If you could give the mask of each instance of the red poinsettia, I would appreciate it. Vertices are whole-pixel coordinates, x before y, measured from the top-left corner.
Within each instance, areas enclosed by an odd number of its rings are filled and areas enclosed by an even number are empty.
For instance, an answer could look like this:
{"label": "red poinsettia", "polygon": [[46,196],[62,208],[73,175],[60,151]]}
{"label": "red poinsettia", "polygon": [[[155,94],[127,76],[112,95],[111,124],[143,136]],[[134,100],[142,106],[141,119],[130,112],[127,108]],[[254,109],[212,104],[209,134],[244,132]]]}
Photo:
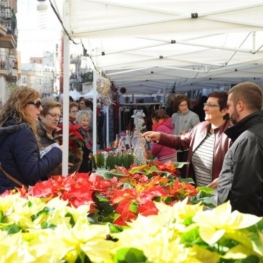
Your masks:
{"label": "red poinsettia", "polygon": [[[82,157],[82,148],[84,145],[84,139],[80,132],[79,131],[80,126],[78,125],[73,125],[69,124],[69,159],[72,155],[74,158],[78,158],[81,159]],[[56,134],[56,139],[58,139],[61,145],[62,143],[63,126],[62,124],[58,126],[59,130]]]}
{"label": "red poinsettia", "polygon": [[[175,172],[174,167],[169,164],[162,164],[151,162],[150,164],[134,167],[128,170],[123,167],[116,167],[118,171],[117,175],[109,179],[95,173],[90,174],[84,173],[79,173],[65,177],[61,176],[54,176],[47,181],[39,182],[34,186],[29,188],[27,193],[24,188],[19,191],[22,196],[26,197],[30,195],[43,198],[47,201],[57,196],[64,200],[68,201],[69,205],[76,207],[85,204],[90,204],[90,215],[99,222],[111,222],[118,225],[125,226],[129,222],[137,218],[138,214],[146,216],[157,214],[159,212],[154,202],[162,202],[171,205],[187,197],[195,196],[199,193],[194,186],[187,182],[183,182],[173,175]],[[12,194],[16,191],[10,191],[3,194]]]}

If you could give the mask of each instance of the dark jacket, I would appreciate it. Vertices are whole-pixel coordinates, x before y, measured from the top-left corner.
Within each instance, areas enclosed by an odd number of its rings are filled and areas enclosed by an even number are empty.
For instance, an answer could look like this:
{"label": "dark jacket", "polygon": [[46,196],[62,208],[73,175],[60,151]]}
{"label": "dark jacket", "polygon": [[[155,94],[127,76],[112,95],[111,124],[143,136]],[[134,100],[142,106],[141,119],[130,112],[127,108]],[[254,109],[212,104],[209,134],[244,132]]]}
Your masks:
{"label": "dark jacket", "polygon": [[234,126],[225,131],[226,133],[234,142],[226,155],[223,165],[222,171],[219,178],[218,191],[218,205],[228,200],[230,200],[233,210],[237,210],[243,213],[248,213],[263,217],[263,111],[259,111],[249,115]]}
{"label": "dark jacket", "polygon": [[83,138],[85,142],[82,148],[83,153],[82,154],[82,161],[79,170],[77,171],[81,173],[92,172],[92,153],[91,149],[92,147],[92,143],[89,134],[89,132],[84,130],[83,128],[80,128],[79,131],[83,137]]}
{"label": "dark jacket", "polygon": [[[179,136],[173,135],[169,135],[162,133],[160,139],[160,144],[172,147],[178,150],[185,150],[189,149],[187,160],[189,163],[187,166],[186,176],[195,179],[194,174],[194,170],[191,163],[191,160],[193,153],[205,138],[207,135],[211,127],[211,123],[205,121],[198,124],[189,132],[184,135]],[[231,144],[231,141],[224,132],[228,128],[231,126],[230,121],[226,121],[223,125],[218,128],[214,130],[216,138],[215,139],[214,153],[213,157],[213,161],[212,180],[216,179],[219,175],[223,164],[224,157]]]}
{"label": "dark jacket", "polygon": [[[40,159],[40,154],[35,135],[26,123],[22,122],[23,123],[15,124],[10,122],[3,127],[0,127],[0,161],[4,170],[23,184],[27,186],[34,185],[39,181],[47,179],[47,174],[59,164],[62,162],[62,153],[60,149],[55,147],[50,150],[44,157]],[[9,179],[0,171],[0,193],[1,193],[8,189],[13,189],[19,186]]]}

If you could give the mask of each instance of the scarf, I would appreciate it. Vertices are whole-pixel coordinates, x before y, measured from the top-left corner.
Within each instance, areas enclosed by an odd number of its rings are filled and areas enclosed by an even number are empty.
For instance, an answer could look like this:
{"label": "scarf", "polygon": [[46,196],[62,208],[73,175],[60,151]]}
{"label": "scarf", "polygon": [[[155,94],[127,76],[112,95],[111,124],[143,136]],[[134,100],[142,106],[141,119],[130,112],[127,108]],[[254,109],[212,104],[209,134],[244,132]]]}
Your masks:
{"label": "scarf", "polygon": [[85,128],[81,127],[80,126],[79,131],[83,137],[84,139],[86,148],[90,149],[92,148],[92,144],[91,139],[88,132],[88,129],[83,129]]}
{"label": "scarf", "polygon": [[152,130],[155,131],[156,131],[158,126],[162,125],[164,123],[165,119],[160,119],[160,120],[152,125]]}

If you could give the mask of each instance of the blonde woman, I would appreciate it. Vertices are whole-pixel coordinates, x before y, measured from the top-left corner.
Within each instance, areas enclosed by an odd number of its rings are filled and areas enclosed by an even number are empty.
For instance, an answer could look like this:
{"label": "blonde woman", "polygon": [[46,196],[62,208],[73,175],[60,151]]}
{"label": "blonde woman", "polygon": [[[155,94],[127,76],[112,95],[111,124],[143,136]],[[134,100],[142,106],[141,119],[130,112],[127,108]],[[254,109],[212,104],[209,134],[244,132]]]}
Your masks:
{"label": "blonde woman", "polygon": [[[42,108],[39,94],[36,90],[26,87],[15,89],[0,112],[0,161],[1,165],[0,174],[0,193],[2,193],[6,190],[10,190],[23,185],[27,186],[34,185],[39,181],[46,180],[48,173],[61,163],[62,157],[61,145],[55,144],[50,151],[41,158],[39,148],[36,139],[36,123],[40,115]],[[11,177],[6,176],[11,174]]]}

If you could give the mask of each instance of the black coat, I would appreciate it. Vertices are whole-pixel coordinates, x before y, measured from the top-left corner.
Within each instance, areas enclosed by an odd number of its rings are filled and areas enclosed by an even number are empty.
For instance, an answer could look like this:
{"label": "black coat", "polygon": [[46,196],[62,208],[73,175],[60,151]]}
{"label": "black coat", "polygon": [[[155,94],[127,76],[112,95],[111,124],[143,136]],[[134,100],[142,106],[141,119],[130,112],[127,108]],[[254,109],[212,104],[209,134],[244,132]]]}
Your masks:
{"label": "black coat", "polygon": [[[48,173],[62,162],[62,151],[58,148],[54,147],[46,154],[41,158],[35,135],[26,123],[22,122],[18,124],[10,123],[4,127],[0,127],[0,161],[4,170],[23,184],[27,186],[34,185],[39,181],[47,179]],[[19,186],[9,179],[0,170],[0,193]]]}
{"label": "black coat", "polygon": [[230,200],[233,210],[237,210],[243,213],[248,213],[263,217],[263,111],[259,111],[250,115],[243,119],[234,126],[230,128],[225,132],[234,142],[226,154],[221,172],[219,178],[219,183],[217,188],[218,192],[218,205],[228,200]]}

